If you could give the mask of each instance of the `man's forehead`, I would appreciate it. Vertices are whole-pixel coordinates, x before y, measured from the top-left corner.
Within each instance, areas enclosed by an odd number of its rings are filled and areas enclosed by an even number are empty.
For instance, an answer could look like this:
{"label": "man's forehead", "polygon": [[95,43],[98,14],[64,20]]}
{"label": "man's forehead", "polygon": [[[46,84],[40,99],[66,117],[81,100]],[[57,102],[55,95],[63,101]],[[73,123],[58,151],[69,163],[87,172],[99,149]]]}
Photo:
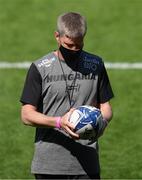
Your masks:
{"label": "man's forehead", "polygon": [[74,38],[67,36],[69,35],[64,35],[64,40],[68,41],[66,42],[75,43],[82,43],[83,41],[83,37],[78,37]]}

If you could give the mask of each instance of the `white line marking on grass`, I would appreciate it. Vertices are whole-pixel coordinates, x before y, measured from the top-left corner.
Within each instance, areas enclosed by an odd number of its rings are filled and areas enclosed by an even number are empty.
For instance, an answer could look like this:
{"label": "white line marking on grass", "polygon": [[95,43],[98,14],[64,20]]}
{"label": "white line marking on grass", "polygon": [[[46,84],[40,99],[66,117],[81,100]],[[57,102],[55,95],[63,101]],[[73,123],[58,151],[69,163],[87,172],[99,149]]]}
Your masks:
{"label": "white line marking on grass", "polygon": [[[136,63],[118,62],[113,62],[115,63],[110,62],[106,62],[105,65],[107,69],[123,69],[121,70],[126,69],[142,69],[142,63],[136,62]],[[20,69],[25,69],[29,68],[32,62],[27,61],[21,62],[6,62],[2,61],[4,62],[0,62],[0,69],[13,69],[11,68]]]}
{"label": "white line marking on grass", "polygon": [[142,69],[142,63],[125,63],[127,62],[122,63],[118,62],[114,63],[108,62],[109,63],[105,63],[106,68],[109,69]]}
{"label": "white line marking on grass", "polygon": [[10,69],[14,68],[19,69],[26,69],[30,67],[31,63],[32,62],[23,61],[25,62],[0,62],[0,69]]}

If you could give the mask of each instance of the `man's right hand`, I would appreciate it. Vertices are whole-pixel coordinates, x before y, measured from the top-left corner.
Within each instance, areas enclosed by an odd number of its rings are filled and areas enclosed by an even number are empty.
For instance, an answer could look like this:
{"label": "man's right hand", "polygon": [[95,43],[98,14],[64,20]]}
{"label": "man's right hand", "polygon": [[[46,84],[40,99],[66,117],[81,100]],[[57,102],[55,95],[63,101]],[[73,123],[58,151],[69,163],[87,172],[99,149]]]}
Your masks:
{"label": "man's right hand", "polygon": [[74,132],[75,127],[74,124],[69,122],[69,119],[72,113],[75,109],[73,108],[71,109],[70,110],[70,111],[65,114],[65,115],[61,117],[61,123],[60,121],[61,127],[66,133],[67,133],[74,139],[79,139],[79,135],[78,134]]}

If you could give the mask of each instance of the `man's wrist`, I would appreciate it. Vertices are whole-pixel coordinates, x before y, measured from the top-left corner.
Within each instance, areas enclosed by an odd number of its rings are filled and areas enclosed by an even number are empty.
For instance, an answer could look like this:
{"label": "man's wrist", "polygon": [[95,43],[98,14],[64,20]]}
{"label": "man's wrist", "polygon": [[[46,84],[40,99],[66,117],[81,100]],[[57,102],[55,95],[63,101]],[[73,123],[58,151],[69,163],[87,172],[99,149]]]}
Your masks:
{"label": "man's wrist", "polygon": [[61,117],[60,116],[55,118],[56,124],[56,128],[60,129],[61,127]]}

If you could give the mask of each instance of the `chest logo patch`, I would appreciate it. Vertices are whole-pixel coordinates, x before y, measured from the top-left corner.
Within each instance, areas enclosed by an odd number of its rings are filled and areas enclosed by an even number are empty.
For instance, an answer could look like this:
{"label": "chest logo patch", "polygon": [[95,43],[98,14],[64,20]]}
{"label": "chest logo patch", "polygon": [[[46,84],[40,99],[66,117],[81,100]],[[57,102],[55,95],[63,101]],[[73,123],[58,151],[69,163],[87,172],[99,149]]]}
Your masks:
{"label": "chest logo patch", "polygon": [[52,63],[52,62],[56,60],[54,56],[53,58],[48,59],[44,59],[39,62],[38,67],[44,67],[42,66],[49,67]]}

